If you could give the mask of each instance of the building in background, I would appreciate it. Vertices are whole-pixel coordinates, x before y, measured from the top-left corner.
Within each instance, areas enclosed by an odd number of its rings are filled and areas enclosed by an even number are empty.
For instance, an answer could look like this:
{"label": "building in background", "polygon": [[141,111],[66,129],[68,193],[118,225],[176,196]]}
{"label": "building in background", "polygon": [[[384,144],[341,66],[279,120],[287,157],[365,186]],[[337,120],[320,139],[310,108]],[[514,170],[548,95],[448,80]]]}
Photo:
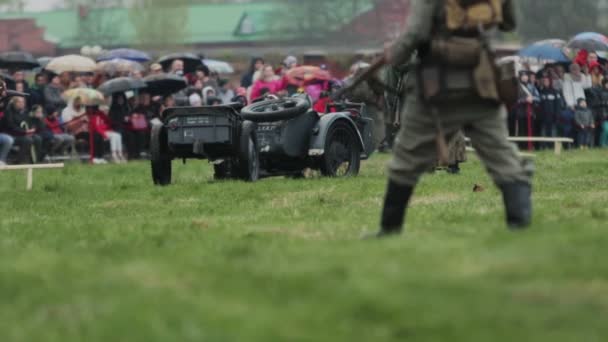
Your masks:
{"label": "building in background", "polygon": [[0,30],[0,51],[17,49],[29,51],[37,55],[50,55],[77,52],[85,45],[100,45],[106,48],[132,46],[154,51],[181,49],[210,53],[223,51],[253,53],[279,49],[292,51],[317,49],[329,51],[338,50],[351,50],[382,47],[382,42],[394,36],[403,29],[408,11],[409,0],[361,0],[362,5],[353,13],[348,13],[346,18],[324,28],[330,27],[321,39],[307,39],[296,30],[288,32],[280,25],[281,19],[276,2],[221,3],[192,5],[181,8],[176,7],[150,8],[99,7],[93,8],[82,6],[76,9],[63,9],[40,12],[17,12],[0,14],[0,27],[9,27],[19,22],[20,33],[10,30]]}

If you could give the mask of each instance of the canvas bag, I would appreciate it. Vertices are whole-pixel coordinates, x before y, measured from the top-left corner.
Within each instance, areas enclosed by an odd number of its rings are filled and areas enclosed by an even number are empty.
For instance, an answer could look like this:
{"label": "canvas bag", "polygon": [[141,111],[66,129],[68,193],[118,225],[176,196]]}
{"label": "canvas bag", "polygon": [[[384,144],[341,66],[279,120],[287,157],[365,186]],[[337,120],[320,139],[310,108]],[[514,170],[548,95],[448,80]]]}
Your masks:
{"label": "canvas bag", "polygon": [[[498,26],[503,23],[502,0],[445,0],[442,16],[444,34],[440,35],[430,42],[430,58],[433,62],[422,71],[423,93],[425,100],[432,102],[442,102],[453,97],[459,97],[458,93],[466,92],[466,88],[475,90],[480,98],[497,102],[501,100],[502,78],[499,67],[495,64],[493,55],[481,36],[481,31]],[[456,87],[451,87],[450,80],[455,76],[450,74],[458,73],[457,77],[470,80],[466,82],[456,82]],[[471,32],[479,32],[479,37],[470,37]],[[464,38],[461,33],[469,33]],[[473,69],[473,73],[465,71]]]}

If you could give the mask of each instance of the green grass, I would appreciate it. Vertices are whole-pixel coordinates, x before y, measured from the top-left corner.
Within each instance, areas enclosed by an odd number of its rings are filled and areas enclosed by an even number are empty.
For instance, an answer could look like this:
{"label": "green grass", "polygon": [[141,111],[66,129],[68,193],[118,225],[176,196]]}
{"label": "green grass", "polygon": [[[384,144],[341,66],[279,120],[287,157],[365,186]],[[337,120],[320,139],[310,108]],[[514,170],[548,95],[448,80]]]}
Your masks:
{"label": "green grass", "polygon": [[[25,172],[1,172],[0,182],[0,341],[265,341],[605,341],[608,334],[608,151],[566,153],[560,158],[544,153],[537,158],[534,228],[522,234],[506,231],[500,198],[477,160],[464,164],[463,175],[454,177],[441,173],[424,177],[409,214],[407,233],[399,238],[381,241],[361,241],[362,233],[376,230],[386,178],[384,167],[388,157],[378,156],[364,164],[361,176],[355,179],[267,179],[254,184],[235,182],[213,182],[210,167],[204,162],[174,165],[176,185],[163,189],[152,187],[147,163],[124,166],[70,166],[63,170],[35,171],[34,192],[24,192]],[[472,193],[475,182],[488,187],[485,193]]]}

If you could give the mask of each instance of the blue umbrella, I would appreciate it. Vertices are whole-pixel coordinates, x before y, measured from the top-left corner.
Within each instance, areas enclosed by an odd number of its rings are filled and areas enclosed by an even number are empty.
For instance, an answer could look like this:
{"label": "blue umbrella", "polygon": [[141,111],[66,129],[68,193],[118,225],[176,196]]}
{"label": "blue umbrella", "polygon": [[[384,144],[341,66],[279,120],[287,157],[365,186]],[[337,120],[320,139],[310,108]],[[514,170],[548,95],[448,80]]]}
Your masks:
{"label": "blue umbrella", "polygon": [[99,57],[97,59],[98,62],[111,60],[116,59],[121,59],[128,60],[141,63],[151,61],[152,59],[148,54],[142,51],[131,49],[124,48],[120,49],[111,50],[103,54]]}
{"label": "blue umbrella", "polygon": [[563,49],[566,44],[565,41],[557,40],[544,40],[530,45],[523,49],[519,52],[519,56],[523,57],[534,58],[544,61],[549,61],[557,63],[568,62],[571,60],[565,55]]}

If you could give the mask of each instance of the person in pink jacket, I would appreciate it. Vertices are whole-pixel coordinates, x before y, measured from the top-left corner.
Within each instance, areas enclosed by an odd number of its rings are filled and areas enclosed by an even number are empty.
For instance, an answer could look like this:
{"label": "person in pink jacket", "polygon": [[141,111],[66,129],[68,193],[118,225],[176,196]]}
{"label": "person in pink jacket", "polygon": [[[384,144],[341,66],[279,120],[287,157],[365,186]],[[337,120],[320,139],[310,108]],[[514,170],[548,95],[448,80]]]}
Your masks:
{"label": "person in pink jacket", "polygon": [[276,94],[286,88],[285,81],[277,76],[274,71],[274,68],[270,65],[266,65],[263,70],[261,75],[259,79],[254,82],[251,93],[250,100],[254,100],[266,94]]}

